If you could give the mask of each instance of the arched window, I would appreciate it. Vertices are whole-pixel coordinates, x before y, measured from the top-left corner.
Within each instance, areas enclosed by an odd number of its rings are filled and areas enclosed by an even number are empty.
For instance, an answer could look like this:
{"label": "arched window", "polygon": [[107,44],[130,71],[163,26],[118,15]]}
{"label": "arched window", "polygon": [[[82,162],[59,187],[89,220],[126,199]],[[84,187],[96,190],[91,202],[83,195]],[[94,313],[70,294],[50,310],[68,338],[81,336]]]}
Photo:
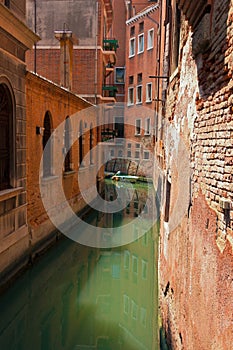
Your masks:
{"label": "arched window", "polygon": [[14,178],[12,173],[13,169],[13,156],[14,152],[13,141],[13,107],[11,95],[9,90],[6,84],[0,84],[0,191],[11,187],[11,178]]}
{"label": "arched window", "polygon": [[44,151],[43,164],[43,175],[44,177],[51,176],[52,174],[52,144],[50,136],[51,136],[52,124],[51,120],[51,116],[49,112],[47,111],[44,118],[44,123],[43,128],[44,126],[43,141],[42,139],[43,145],[43,152],[47,144],[46,150],[46,154]]}
{"label": "arched window", "polygon": [[66,154],[64,168],[65,172],[71,171],[72,170],[71,165],[72,161],[71,144],[71,130],[70,119],[68,116],[65,121],[65,129],[64,140],[65,152],[67,152]]}
{"label": "arched window", "polygon": [[79,161],[80,167],[83,159],[83,133],[82,135],[83,131],[83,128],[82,121],[80,121],[79,136]]}
{"label": "arched window", "polygon": [[93,127],[91,123],[90,130],[90,146],[89,144],[90,150],[90,164],[93,164],[93,150],[92,152],[93,144]]}

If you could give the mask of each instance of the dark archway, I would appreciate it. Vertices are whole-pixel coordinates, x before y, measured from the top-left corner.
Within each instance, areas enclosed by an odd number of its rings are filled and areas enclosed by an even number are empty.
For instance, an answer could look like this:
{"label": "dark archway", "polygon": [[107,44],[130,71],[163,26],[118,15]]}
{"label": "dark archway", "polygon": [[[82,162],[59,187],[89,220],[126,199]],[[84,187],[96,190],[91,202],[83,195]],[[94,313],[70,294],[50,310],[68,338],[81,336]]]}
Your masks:
{"label": "dark archway", "polygon": [[81,120],[80,122],[79,137],[79,163],[80,167],[83,159],[83,125]]}
{"label": "dark archway", "polygon": [[64,171],[67,172],[72,170],[71,165],[72,161],[71,144],[71,124],[70,119],[68,116],[65,121],[65,129],[64,142],[66,154],[64,167]]}
{"label": "dark archway", "polygon": [[6,84],[0,84],[0,191],[11,187],[12,167],[11,168],[12,162],[12,158],[14,153],[13,140],[13,105],[11,95],[9,90]]}
{"label": "dark archway", "polygon": [[46,154],[43,159],[43,175],[44,177],[53,175],[52,174],[52,143],[50,138],[51,134],[52,126],[52,121],[50,113],[47,111],[44,118],[44,126],[43,124],[44,129],[43,138],[42,143],[43,141],[43,152],[48,142],[49,142]]}

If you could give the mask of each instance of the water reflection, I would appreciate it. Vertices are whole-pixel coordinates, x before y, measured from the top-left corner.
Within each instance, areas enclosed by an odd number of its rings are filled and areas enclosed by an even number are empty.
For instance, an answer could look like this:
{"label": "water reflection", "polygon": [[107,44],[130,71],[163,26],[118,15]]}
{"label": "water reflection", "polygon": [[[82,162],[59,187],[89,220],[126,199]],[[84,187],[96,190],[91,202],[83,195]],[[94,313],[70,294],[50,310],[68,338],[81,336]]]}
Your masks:
{"label": "water reflection", "polygon": [[[0,343],[0,349],[13,350],[23,350],[36,349],[41,350],[80,349],[117,350],[158,349],[157,342],[157,247],[156,232],[151,230],[133,243],[119,248],[105,249],[98,249],[85,247],[66,239],[62,241],[29,270],[24,275],[6,294],[1,296]],[[101,220],[97,219],[97,212],[89,217],[89,221],[93,224],[98,221],[101,225],[122,223],[145,209],[145,187],[136,185],[136,194],[125,210],[120,214],[109,214],[105,217],[101,215]],[[115,191],[114,185],[106,184],[108,186],[107,197]],[[135,239],[139,235],[135,227]]]}

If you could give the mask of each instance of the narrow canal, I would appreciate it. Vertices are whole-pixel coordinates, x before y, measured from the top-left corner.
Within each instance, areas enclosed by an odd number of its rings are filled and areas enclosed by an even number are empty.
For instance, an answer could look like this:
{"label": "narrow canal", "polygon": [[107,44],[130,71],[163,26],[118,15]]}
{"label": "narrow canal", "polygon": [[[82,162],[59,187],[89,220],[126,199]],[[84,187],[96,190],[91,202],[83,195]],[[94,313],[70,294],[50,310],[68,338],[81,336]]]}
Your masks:
{"label": "narrow canal", "polygon": [[[157,272],[157,231],[155,223],[151,229],[141,236],[137,227],[135,233],[135,241],[120,247],[99,249],[83,246],[65,237],[27,270],[0,299],[1,316],[0,321],[0,350],[83,350],[87,349],[110,350],[159,350],[158,337]],[[140,216],[140,208],[145,208],[145,193],[153,191],[152,185],[134,184],[134,195],[126,208],[119,213],[113,213],[110,221],[115,225],[123,224],[131,218]],[[94,211],[86,220],[93,225],[97,223],[101,225],[107,221],[104,215]],[[105,184],[107,194],[111,196],[115,189],[115,185],[109,182]],[[127,185],[123,185],[123,190],[127,191]],[[109,213],[107,219],[109,223]]]}

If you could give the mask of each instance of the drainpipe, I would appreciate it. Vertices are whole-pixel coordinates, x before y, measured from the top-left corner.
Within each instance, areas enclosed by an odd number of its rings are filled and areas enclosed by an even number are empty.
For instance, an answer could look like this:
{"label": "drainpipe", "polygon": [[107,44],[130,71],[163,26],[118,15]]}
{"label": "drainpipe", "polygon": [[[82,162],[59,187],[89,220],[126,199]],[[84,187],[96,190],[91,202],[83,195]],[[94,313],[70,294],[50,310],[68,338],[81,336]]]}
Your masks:
{"label": "drainpipe", "polygon": [[98,68],[98,13],[99,5],[97,0],[96,3],[96,29],[95,46],[95,70],[94,85],[95,93],[94,91],[95,97],[95,104],[97,104],[97,82],[98,74],[97,76]]}
{"label": "drainpipe", "polygon": [[[37,30],[37,4],[36,0],[34,0],[34,31],[36,34]],[[37,67],[37,63],[36,59],[37,53],[37,44],[35,41],[34,46],[34,73],[36,73]]]}
{"label": "drainpipe", "polygon": [[157,141],[158,137],[158,122],[159,108],[159,104],[160,98],[159,100],[160,92],[160,73],[161,53],[161,31],[162,11],[162,5],[160,0],[159,4],[160,14],[160,18],[158,23],[156,20],[154,20],[148,13],[147,16],[148,18],[157,25],[157,52],[156,56],[157,60],[156,65],[156,72],[155,77],[157,77],[156,90],[155,110],[156,115],[155,124],[155,141]]}

